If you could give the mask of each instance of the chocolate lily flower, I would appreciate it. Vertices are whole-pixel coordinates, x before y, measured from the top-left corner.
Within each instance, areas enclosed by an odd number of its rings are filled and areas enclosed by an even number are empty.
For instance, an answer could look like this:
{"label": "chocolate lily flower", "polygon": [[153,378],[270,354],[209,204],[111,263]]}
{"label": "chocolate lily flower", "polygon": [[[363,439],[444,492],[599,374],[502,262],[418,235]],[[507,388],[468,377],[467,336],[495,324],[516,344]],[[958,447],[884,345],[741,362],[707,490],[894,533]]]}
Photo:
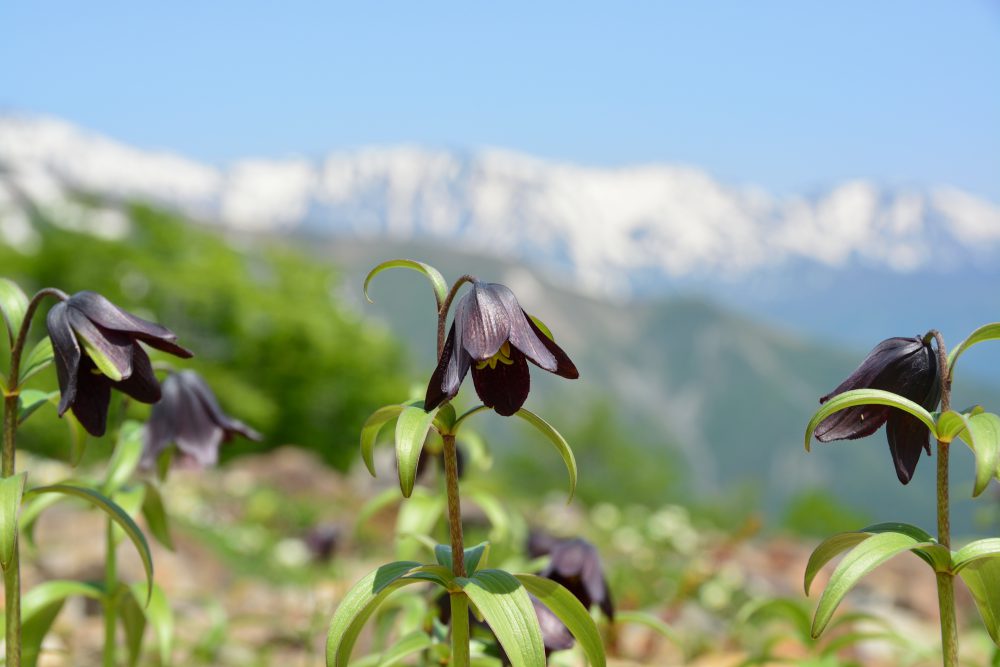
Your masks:
{"label": "chocolate lily flower", "polygon": [[529,392],[530,380],[527,360],[545,370],[570,379],[578,378],[578,370],[565,353],[555,342],[539,329],[521,308],[514,294],[504,285],[477,281],[457,304],[453,322],[436,369],[431,378],[425,397],[425,409],[430,410],[455,396],[471,367],[476,392],[486,406],[492,408],[500,415],[509,416],[517,412],[524,403]]}
{"label": "chocolate lily flower", "polygon": [[588,610],[596,603],[609,620],[614,620],[614,606],[597,549],[590,543],[582,539],[557,540],[551,545],[550,552],[551,559],[547,567],[539,575],[552,580],[567,588]]}
{"label": "chocolate lily flower", "polygon": [[175,343],[176,335],[165,327],[139,318],[119,308],[97,293],[82,290],[49,310],[46,322],[54,353],[54,358],[61,395],[58,412],[61,417],[69,408],[87,431],[94,436],[104,435],[111,388],[115,388],[143,403],[154,403],[160,399],[161,393],[148,356],[138,342],[144,342],[153,347],[180,357],[191,357],[192,353]]}
{"label": "chocolate lily flower", "polygon": [[[937,355],[928,341],[918,338],[891,338],[882,342],[872,350],[859,367],[833,391],[820,399],[820,403],[849,390],[868,388],[889,391],[916,402],[928,410],[935,410],[941,396],[941,386]],[[891,454],[899,481],[906,485],[912,477],[922,450],[930,454],[929,429],[917,418],[897,408],[879,405],[861,405],[837,412],[823,420],[814,431],[815,438],[822,442],[844,439],[855,439],[874,434],[883,424],[887,424],[887,436]]]}
{"label": "chocolate lily flower", "polygon": [[162,383],[162,398],[153,408],[146,426],[142,462],[144,467],[152,467],[159,456],[170,444],[175,444],[181,457],[181,461],[201,468],[217,464],[219,444],[231,440],[237,434],[251,440],[261,440],[261,435],[241,422],[225,414],[220,407],[215,396],[199,374],[190,370],[170,374]]}

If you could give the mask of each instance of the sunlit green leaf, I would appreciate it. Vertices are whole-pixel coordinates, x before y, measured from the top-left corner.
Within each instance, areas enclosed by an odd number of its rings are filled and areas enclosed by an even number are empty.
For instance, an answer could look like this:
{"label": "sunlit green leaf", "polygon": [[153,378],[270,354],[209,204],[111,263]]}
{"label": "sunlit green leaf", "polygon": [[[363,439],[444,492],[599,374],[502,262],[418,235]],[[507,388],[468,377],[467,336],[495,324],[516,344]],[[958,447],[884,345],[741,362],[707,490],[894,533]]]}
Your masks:
{"label": "sunlit green leaf", "polygon": [[1000,559],[994,558],[981,558],[970,561],[957,573],[972,593],[977,608],[991,638],[996,645],[1000,647]]}
{"label": "sunlit green leaf", "polygon": [[926,562],[937,572],[949,572],[951,565],[951,552],[942,545],[938,544],[932,535],[918,526],[899,522],[883,522],[865,527],[861,532],[876,533],[894,532],[908,535],[918,541],[928,545],[913,550],[916,555]]}
{"label": "sunlit green leaf", "polygon": [[456,580],[479,610],[502,646],[513,667],[544,667],[546,660],[538,621],[526,589],[514,576],[501,570],[489,569],[480,571],[465,579]]}
{"label": "sunlit green leaf", "polygon": [[812,627],[812,636],[817,637],[822,633],[846,593],[857,584],[860,579],[886,561],[903,552],[926,546],[931,546],[931,543],[918,541],[909,535],[896,532],[885,532],[871,535],[846,554],[835,570],[818,603]]}
{"label": "sunlit green leaf", "polygon": [[[464,549],[464,562],[466,573],[471,574],[475,572],[477,568],[486,564],[490,546],[488,542],[484,542]],[[452,557],[452,550],[450,546],[438,544],[434,546],[435,559],[441,565],[447,568],[451,569],[453,564]]]}
{"label": "sunlit green leaf", "polygon": [[24,358],[23,356],[20,372],[20,382],[22,383],[35,374],[47,367],[52,361],[54,357],[54,353],[50,339],[47,335],[34,345]]}
{"label": "sunlit green leaf", "polygon": [[22,424],[36,411],[47,403],[53,403],[59,396],[59,391],[48,392],[31,389],[21,389],[18,398],[19,405],[18,418],[18,424]]}
{"label": "sunlit green leaf", "polygon": [[434,419],[437,409],[427,412],[421,406],[405,406],[396,421],[395,439],[397,466],[401,492],[404,497],[410,497],[414,486],[417,464],[428,432]]}
{"label": "sunlit green leaf", "polygon": [[124,643],[126,650],[126,664],[130,667],[136,667],[141,656],[141,651],[146,624],[146,616],[140,603],[122,585],[120,599],[118,604],[117,611],[124,633]]}
{"label": "sunlit green leaf", "polygon": [[382,653],[378,662],[378,667],[392,667],[400,663],[408,657],[429,647],[433,641],[430,635],[423,631],[416,631],[406,635],[401,638],[392,646]]}
{"label": "sunlit green leaf", "polygon": [[427,277],[433,288],[437,305],[439,310],[450,289],[447,283],[439,271],[430,265],[417,261],[405,259],[396,259],[382,262],[371,270],[366,277],[363,285],[364,295],[368,301],[373,302],[368,293],[368,287],[370,282],[376,275],[389,268],[407,268],[418,271]]}
{"label": "sunlit green leaf", "polygon": [[345,595],[333,616],[327,635],[326,662],[328,667],[347,667],[353,647],[365,623],[378,607],[392,592],[405,585],[415,583],[422,580],[407,578],[405,575],[421,564],[416,562],[401,561],[383,565],[356,583]]}
{"label": "sunlit green leaf", "polygon": [[6,570],[13,558],[17,543],[18,533],[18,516],[27,475],[25,471],[9,477],[0,479],[0,568]]}
{"label": "sunlit green leaf", "polygon": [[146,603],[146,592],[141,584],[131,584],[130,589],[132,598],[140,607],[143,611],[146,619],[152,627],[157,641],[159,664],[163,667],[167,667],[171,662],[174,634],[174,616],[167,597],[162,588],[154,584],[152,594]]}
{"label": "sunlit green leaf", "polygon": [[600,633],[591,615],[575,596],[562,586],[551,580],[530,574],[517,574],[516,577],[530,594],[534,596],[559,618],[581,646],[591,667],[603,667],[606,663],[605,655]]}
{"label": "sunlit green leaf", "polygon": [[362,426],[360,444],[362,457],[371,475],[375,476],[373,452],[378,435],[384,425],[399,416],[406,404],[385,406],[375,411]]}
{"label": "sunlit green leaf", "polygon": [[966,419],[962,414],[953,410],[949,410],[937,416],[937,423],[938,439],[945,442],[950,442],[962,432],[966,427]]}
{"label": "sunlit green leaf", "polygon": [[872,535],[868,533],[851,531],[834,535],[824,540],[811,554],[806,566],[804,578],[804,589],[807,597],[810,593],[811,585],[816,575],[831,560],[842,553],[856,546]]}
{"label": "sunlit green leaf", "polygon": [[90,488],[63,483],[59,484],[34,488],[25,493],[25,499],[48,493],[54,493],[74,496],[89,502],[108,514],[127,534],[135,546],[143,563],[147,581],[147,595],[152,596],[153,578],[153,566],[152,559],[146,539],[139,528],[127,513],[113,501],[102,494]]}
{"label": "sunlit green leaf", "polygon": [[156,484],[146,480],[142,508],[142,512],[150,532],[159,543],[171,551],[174,549],[169,527],[169,517],[165,509],[160,492]]}
{"label": "sunlit green leaf", "polygon": [[22,597],[22,627],[21,638],[23,667],[33,667],[37,664],[42,642],[58,615],[66,599],[71,596],[78,595],[98,600],[102,598],[102,590],[96,585],[82,582],[57,580],[44,582],[34,587]]}
{"label": "sunlit green leaf", "polygon": [[957,574],[970,564],[978,560],[986,558],[995,559],[1000,559],[1000,538],[986,538],[971,543],[963,547],[954,553],[953,558],[953,572]]}
{"label": "sunlit green leaf", "polygon": [[9,344],[13,345],[22,325],[29,303],[29,298],[14,281],[6,278],[0,278],[0,315],[5,325],[8,334]]}
{"label": "sunlit green leaf", "polygon": [[949,370],[952,371],[960,355],[973,345],[990,340],[1000,339],[1000,323],[990,323],[978,328],[968,337],[951,350],[948,356],[948,362]]}
{"label": "sunlit green leaf", "polygon": [[570,490],[568,502],[574,496],[577,479],[577,466],[572,450],[562,435],[543,419],[523,408],[514,413],[531,424],[549,439],[556,447],[563,459],[570,479]]}
{"label": "sunlit green leaf", "polygon": [[121,426],[115,447],[107,467],[103,489],[105,494],[112,495],[123,485],[127,482],[137,467],[141,459],[143,450],[143,425],[139,422],[132,420],[127,420]]}
{"label": "sunlit green leaf", "polygon": [[814,431],[825,418],[841,410],[860,405],[884,405],[897,408],[909,413],[918,418],[930,429],[932,436],[937,437],[936,425],[932,414],[915,402],[891,392],[875,389],[858,389],[848,391],[833,397],[823,404],[812,417],[806,428],[804,441],[806,451],[810,451],[810,446]]}
{"label": "sunlit green leaf", "polygon": [[973,496],[978,496],[984,491],[996,473],[1000,464],[1000,418],[995,414],[986,412],[966,418],[967,428],[961,438],[972,450],[976,460],[976,477]]}
{"label": "sunlit green leaf", "polygon": [[449,402],[439,407],[434,418],[433,422],[440,433],[451,433],[457,418],[457,414],[453,405]]}
{"label": "sunlit green leaf", "polygon": [[[126,514],[130,517],[137,517],[140,512],[143,503],[146,490],[145,486],[141,484],[122,486],[111,498],[122,510]],[[126,534],[119,525],[112,525],[112,529],[114,534],[115,544],[119,544]]]}

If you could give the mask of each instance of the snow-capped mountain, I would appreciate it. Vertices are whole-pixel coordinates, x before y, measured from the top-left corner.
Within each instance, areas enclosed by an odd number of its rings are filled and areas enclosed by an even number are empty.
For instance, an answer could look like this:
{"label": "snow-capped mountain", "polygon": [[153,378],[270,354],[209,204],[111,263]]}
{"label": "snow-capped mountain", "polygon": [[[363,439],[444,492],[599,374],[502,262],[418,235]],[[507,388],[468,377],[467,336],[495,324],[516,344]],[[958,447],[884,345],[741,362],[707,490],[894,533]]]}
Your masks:
{"label": "snow-capped mountain", "polygon": [[[374,148],[332,154],[320,161],[250,159],[219,168],[165,152],[143,151],[50,117],[0,116],[0,168],[3,180],[14,187],[0,187],[0,238],[15,244],[27,233],[17,211],[15,189],[41,205],[59,205],[73,189],[124,199],[147,199],[173,206],[192,216],[244,229],[413,238],[445,238],[466,248],[537,260],[565,270],[578,285],[617,293],[656,279],[710,278],[737,281],[754,272],[807,264],[835,268],[855,265],[906,273],[926,268],[935,252],[935,263],[974,264],[1000,256],[1000,206],[950,186],[887,190],[865,181],[847,182],[815,196],[776,197],[758,188],[725,185],[693,167],[659,164],[617,168],[596,168],[543,160],[498,149],[466,154],[412,147]],[[94,231],[112,234],[120,222],[110,213]]]}

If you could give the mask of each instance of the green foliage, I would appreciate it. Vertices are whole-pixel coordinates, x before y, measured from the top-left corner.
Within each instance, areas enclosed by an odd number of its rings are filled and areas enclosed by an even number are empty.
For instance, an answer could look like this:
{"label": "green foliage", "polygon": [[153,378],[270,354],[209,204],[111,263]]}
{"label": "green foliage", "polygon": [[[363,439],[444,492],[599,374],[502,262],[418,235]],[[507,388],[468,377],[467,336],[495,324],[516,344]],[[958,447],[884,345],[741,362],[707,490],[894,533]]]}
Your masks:
{"label": "green foliage", "polygon": [[[339,281],[330,265],[278,241],[256,244],[247,239],[233,239],[242,246],[238,249],[219,234],[190,224],[179,216],[143,205],[129,206],[130,231],[123,240],[110,240],[62,229],[47,221],[35,220],[41,243],[33,254],[23,255],[9,247],[0,246],[0,267],[27,289],[55,285],[70,293],[85,289],[96,290],[126,309],[168,325],[197,356],[190,364],[203,374],[229,410],[266,435],[264,443],[236,440],[222,449],[223,458],[292,442],[313,450],[334,466],[346,468],[356,455],[355,433],[373,405],[383,404],[406,391],[399,372],[403,354],[387,335],[361,325],[338,302]],[[65,432],[48,424],[24,430],[20,446],[65,455]],[[40,384],[54,389],[54,378],[48,376]]]}
{"label": "green foliage", "polygon": [[817,489],[804,491],[796,495],[790,500],[782,521],[783,526],[797,535],[818,537],[848,531],[870,522],[867,516],[843,504],[832,494],[824,490]]}

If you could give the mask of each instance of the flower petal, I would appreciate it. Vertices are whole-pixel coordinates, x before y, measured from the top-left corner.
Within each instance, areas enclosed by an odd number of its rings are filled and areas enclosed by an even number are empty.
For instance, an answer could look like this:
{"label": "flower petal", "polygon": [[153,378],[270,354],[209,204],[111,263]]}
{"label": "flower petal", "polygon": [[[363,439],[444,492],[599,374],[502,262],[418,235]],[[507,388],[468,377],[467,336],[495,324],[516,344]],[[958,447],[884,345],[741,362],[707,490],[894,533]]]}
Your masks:
{"label": "flower petal", "polygon": [[471,290],[465,295],[456,308],[455,322],[461,331],[461,344],[474,360],[482,361],[491,358],[509,338],[511,323],[507,310],[495,289],[499,285],[476,282]]}
{"label": "flower petal", "polygon": [[211,419],[224,430],[224,441],[228,441],[237,433],[250,440],[258,441],[263,438],[260,434],[240,421],[233,418],[224,412],[219,405],[216,397],[200,375],[193,371],[187,370],[177,374],[186,390],[192,394],[196,399],[200,401]]}
{"label": "flower petal", "polygon": [[99,370],[115,382],[129,377],[132,372],[132,339],[120,332],[103,328],[91,321],[80,310],[70,307],[68,313],[69,322],[85,352],[92,359]]}
{"label": "flower petal", "polygon": [[511,416],[522,407],[528,395],[530,387],[530,379],[528,365],[524,354],[512,347],[510,357],[512,364],[496,363],[494,369],[487,365],[482,369],[472,367],[472,376],[477,394],[486,406],[492,408],[501,416]]}
{"label": "flower petal", "polygon": [[[907,357],[921,350],[924,346],[920,338],[901,338],[897,337],[887,339],[878,344],[867,356],[855,371],[834,390],[820,399],[821,404],[834,396],[852,389],[873,388],[898,392],[896,371],[890,370]],[[889,368],[889,376],[884,375]]]}
{"label": "flower petal", "polygon": [[156,377],[148,356],[138,342],[132,344],[132,372],[130,376],[122,381],[113,383],[114,387],[138,401],[149,404],[157,403],[162,397],[160,385]]}
{"label": "flower petal", "polygon": [[61,394],[61,398],[58,408],[58,413],[61,417],[74,401],[77,390],[77,380],[81,356],[81,351],[71,328],[68,317],[68,308],[65,302],[60,302],[50,309],[46,318],[46,325],[52,344],[54,352],[54,360]]}
{"label": "flower petal", "polygon": [[820,422],[814,432],[814,436],[821,442],[846,439],[856,439],[868,436],[876,432],[888,419],[891,408],[887,406],[875,405],[861,405],[836,412]]}
{"label": "flower petal", "polygon": [[525,354],[527,358],[543,369],[552,372],[556,371],[557,363],[556,359],[539,338],[545,338],[544,333],[540,336],[536,329],[532,328],[529,323],[529,319],[521,307],[512,291],[504,285],[495,283],[489,285],[493,294],[506,310],[506,317],[509,323],[509,340],[511,344]]}
{"label": "flower petal", "polygon": [[922,452],[929,449],[930,430],[919,419],[898,409],[892,408],[887,423],[887,436],[891,454],[899,481],[905,485],[911,480]]}
{"label": "flower petal", "polygon": [[206,467],[216,464],[218,460],[218,449],[223,439],[224,433],[222,428],[213,422],[200,400],[192,392],[181,391],[178,410],[175,416],[175,443],[180,451],[195,460],[196,464]]}
{"label": "flower petal", "polygon": [[144,446],[142,458],[142,466],[148,469],[153,467],[161,453],[175,441],[175,415],[179,409],[180,395],[180,389],[177,382],[170,375],[161,384],[161,400],[154,404],[147,422],[144,435]]}
{"label": "flower petal", "polygon": [[[530,327],[548,351],[552,354],[556,361],[556,369],[549,371],[568,379],[578,379],[579,373],[573,362],[569,358],[567,354],[550,338],[542,331],[537,326],[525,312],[524,314]],[[538,365],[546,370],[551,370],[540,365]]]}
{"label": "flower petal", "polygon": [[456,331],[456,324],[453,322],[440,357],[438,364],[429,382],[425,397],[424,406],[425,410],[431,410],[457,395],[461,384],[471,365],[471,359],[468,353],[462,349],[460,339],[456,344],[456,338],[460,338],[461,333]]}
{"label": "flower petal", "polygon": [[82,355],[79,370],[76,395],[71,407],[73,413],[87,432],[96,437],[102,437],[106,430],[107,414],[110,401],[111,383],[107,376],[99,372],[96,366],[90,358]]}
{"label": "flower petal", "polygon": [[82,291],[71,296],[68,302],[71,307],[78,309],[88,318],[104,328],[125,333],[131,337],[140,339],[153,347],[183,358],[193,357],[191,352],[180,346],[175,344],[176,334],[166,327],[140,318],[119,308],[103,296],[93,291]]}

